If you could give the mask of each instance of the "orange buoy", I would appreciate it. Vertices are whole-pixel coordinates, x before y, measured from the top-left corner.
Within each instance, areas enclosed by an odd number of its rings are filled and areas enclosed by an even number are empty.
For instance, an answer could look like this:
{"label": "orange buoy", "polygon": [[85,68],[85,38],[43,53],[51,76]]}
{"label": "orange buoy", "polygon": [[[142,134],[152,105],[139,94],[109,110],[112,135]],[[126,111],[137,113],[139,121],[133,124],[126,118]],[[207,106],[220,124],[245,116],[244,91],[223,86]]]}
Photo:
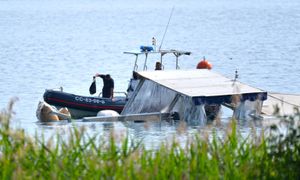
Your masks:
{"label": "orange buoy", "polygon": [[205,57],[202,58],[204,59],[200,61],[197,65],[197,69],[211,69],[212,67],[212,66],[205,58]]}

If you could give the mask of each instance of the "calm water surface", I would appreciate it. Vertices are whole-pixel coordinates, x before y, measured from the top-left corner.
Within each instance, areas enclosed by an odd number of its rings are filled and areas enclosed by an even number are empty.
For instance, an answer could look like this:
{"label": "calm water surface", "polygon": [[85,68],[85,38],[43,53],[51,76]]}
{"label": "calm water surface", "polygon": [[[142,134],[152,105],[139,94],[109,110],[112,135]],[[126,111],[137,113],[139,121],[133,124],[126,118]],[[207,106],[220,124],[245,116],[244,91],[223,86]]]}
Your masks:
{"label": "calm water surface", "polygon": [[[213,64],[213,70],[229,77],[234,77],[234,71],[238,68],[240,81],[268,91],[291,93],[299,93],[300,75],[300,1],[296,0],[279,1],[265,1],[255,0],[251,1],[219,0],[207,1],[201,0],[175,1],[138,1],[134,0],[120,1],[76,0],[48,1],[26,0],[22,1],[14,0],[0,0],[0,107],[4,108],[11,97],[15,96],[19,98],[15,106],[14,124],[25,129],[28,133],[43,132],[49,134],[73,126],[86,125],[91,133],[104,133],[113,129],[119,132],[129,132],[133,137],[142,138],[150,145],[177,134],[178,125],[166,122],[148,125],[138,124],[129,127],[121,123],[106,124],[100,123],[78,123],[72,124],[62,123],[48,126],[38,124],[35,114],[37,105],[45,89],[63,87],[65,91],[88,96],[88,89],[94,73],[110,73],[115,80],[115,86],[117,91],[125,91],[130,77],[134,58],[121,52],[136,49],[141,45],[149,45],[153,36],[157,38],[159,45],[172,8],[176,7],[167,34],[163,43],[163,48],[169,49],[173,48],[192,51],[192,56],[181,59],[180,65],[182,69],[194,68],[199,60],[204,56]],[[198,133],[209,129],[209,127],[188,126],[188,131],[183,135],[176,136],[185,139],[187,134]],[[225,109],[222,120],[222,127],[226,127],[231,112]],[[240,122],[241,131],[247,132],[254,122]],[[175,65],[172,61],[167,58],[167,66]],[[103,85],[99,82],[98,87]]]}

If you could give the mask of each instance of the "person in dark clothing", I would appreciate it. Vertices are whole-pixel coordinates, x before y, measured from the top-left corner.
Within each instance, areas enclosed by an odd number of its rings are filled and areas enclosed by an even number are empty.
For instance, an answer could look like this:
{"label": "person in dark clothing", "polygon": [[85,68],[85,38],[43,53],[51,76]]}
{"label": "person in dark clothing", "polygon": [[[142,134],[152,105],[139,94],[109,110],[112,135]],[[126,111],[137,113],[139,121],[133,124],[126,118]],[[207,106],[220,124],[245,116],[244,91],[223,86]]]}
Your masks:
{"label": "person in dark clothing", "polygon": [[109,74],[103,75],[105,74],[100,74],[96,73],[94,77],[101,77],[103,79],[103,83],[104,85],[102,89],[102,97],[105,98],[113,98],[114,82],[114,81]]}
{"label": "person in dark clothing", "polygon": [[155,70],[162,70],[162,64],[160,62],[156,62],[155,66]]}

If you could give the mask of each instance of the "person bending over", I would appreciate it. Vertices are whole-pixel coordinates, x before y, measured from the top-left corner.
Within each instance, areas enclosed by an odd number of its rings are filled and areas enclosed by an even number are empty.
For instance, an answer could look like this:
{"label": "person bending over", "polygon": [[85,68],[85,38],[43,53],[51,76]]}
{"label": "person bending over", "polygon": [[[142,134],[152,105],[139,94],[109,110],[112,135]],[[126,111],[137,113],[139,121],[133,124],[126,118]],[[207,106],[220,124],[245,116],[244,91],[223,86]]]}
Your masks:
{"label": "person bending over", "polygon": [[102,90],[102,97],[105,98],[111,98],[111,99],[113,98],[114,82],[114,81],[109,74],[105,74],[107,75],[97,73],[94,77],[101,77],[103,80],[103,85],[104,83]]}

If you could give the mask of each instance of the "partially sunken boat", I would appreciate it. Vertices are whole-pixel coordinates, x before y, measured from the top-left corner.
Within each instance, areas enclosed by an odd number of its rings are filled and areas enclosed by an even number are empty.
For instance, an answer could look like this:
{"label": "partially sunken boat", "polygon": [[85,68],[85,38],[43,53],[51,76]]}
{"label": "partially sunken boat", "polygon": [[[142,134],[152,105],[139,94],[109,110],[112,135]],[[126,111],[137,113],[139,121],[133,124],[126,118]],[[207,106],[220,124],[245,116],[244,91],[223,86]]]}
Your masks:
{"label": "partially sunken boat", "polygon": [[[177,119],[183,120],[188,122],[205,123],[207,120],[207,112],[205,107],[211,107],[224,105],[233,109],[233,115],[238,119],[258,117],[260,116],[263,101],[267,99],[267,92],[244,84],[235,80],[230,79],[210,70],[204,69],[197,69],[193,70],[176,70],[154,71],[143,71],[137,72],[139,80],[139,82],[134,92],[129,100],[126,104],[118,120],[129,120],[125,117],[138,117],[134,118],[147,121],[147,117],[157,115],[157,120],[162,120],[158,117],[170,117],[171,115],[175,115]],[[110,118],[94,117],[89,118],[84,118],[84,121],[106,121]]]}
{"label": "partially sunken boat", "polygon": [[[143,71],[138,73],[140,77],[140,81],[135,92],[125,106],[122,115],[130,114],[158,112],[171,113],[177,113],[180,119],[188,121],[198,120],[207,120],[207,111],[205,111],[205,106],[211,106],[226,105],[234,109],[234,114],[238,119],[246,118],[249,116],[257,116],[260,114],[262,106],[262,101],[267,100],[267,92],[227,78],[210,70],[204,69],[197,69],[193,70],[161,71]],[[147,103],[145,103],[145,99],[147,99]]]}

